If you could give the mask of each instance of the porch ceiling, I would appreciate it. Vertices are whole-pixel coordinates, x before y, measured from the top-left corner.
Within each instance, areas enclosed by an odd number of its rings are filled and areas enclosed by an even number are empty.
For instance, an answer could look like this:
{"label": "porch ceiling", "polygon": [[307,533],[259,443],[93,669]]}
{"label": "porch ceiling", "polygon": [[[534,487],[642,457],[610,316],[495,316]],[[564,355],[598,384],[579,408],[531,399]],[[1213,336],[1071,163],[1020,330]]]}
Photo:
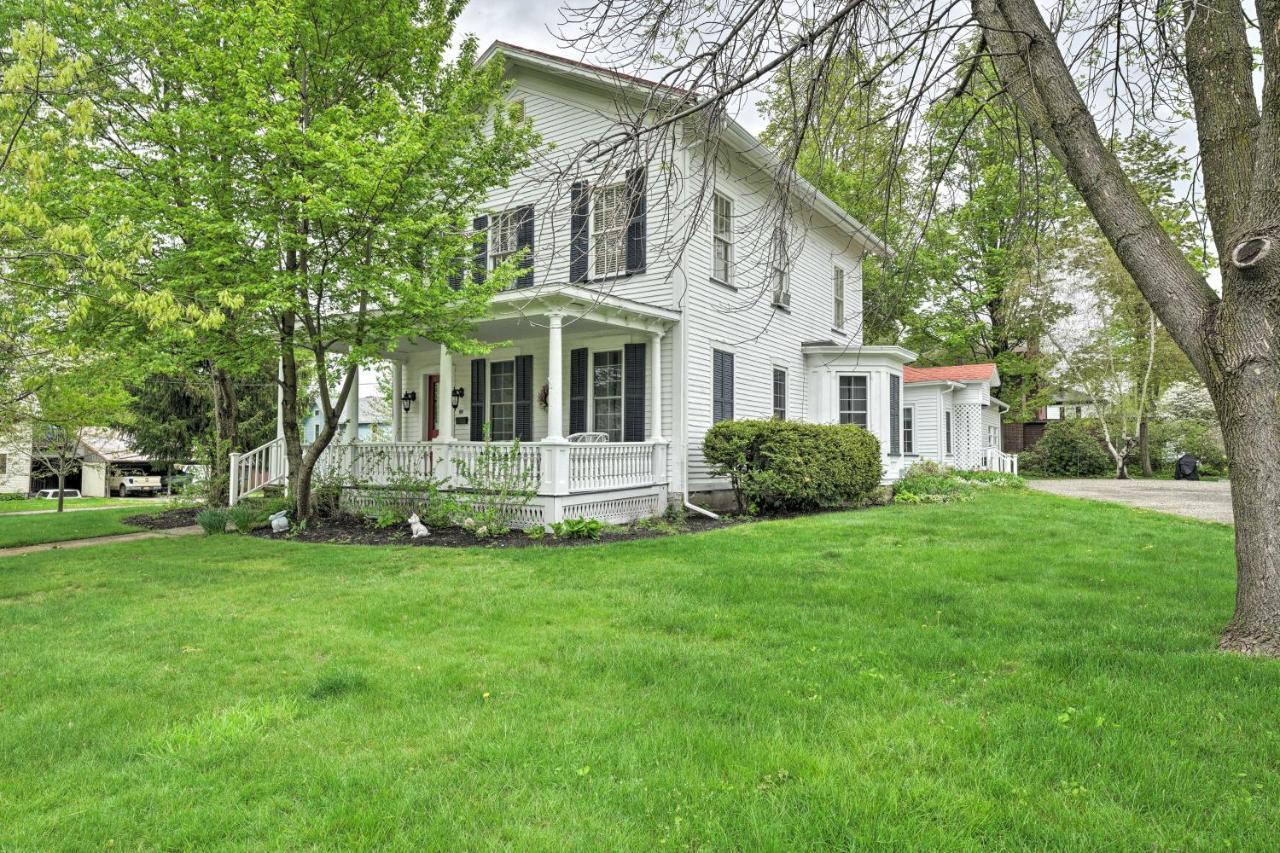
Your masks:
{"label": "porch ceiling", "polygon": [[[641,303],[582,287],[563,285],[548,285],[504,292],[493,297],[489,318],[477,322],[477,335],[482,341],[499,342],[543,333],[548,328],[550,315],[561,314],[564,331],[571,333],[609,333],[621,329],[650,332],[665,331],[681,317],[679,311]],[[437,344],[424,338],[408,338],[401,341],[395,351],[402,354],[434,349]]]}

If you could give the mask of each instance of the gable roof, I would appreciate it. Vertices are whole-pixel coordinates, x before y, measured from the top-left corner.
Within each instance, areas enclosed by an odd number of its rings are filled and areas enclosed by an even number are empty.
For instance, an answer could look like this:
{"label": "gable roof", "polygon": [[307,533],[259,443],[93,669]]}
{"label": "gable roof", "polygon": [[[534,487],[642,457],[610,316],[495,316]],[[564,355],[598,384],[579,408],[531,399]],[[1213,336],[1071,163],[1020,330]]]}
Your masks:
{"label": "gable roof", "polygon": [[939,367],[918,368],[908,366],[903,368],[903,381],[908,384],[917,382],[936,381],[944,381],[965,382],[986,381],[994,385],[1000,385],[995,363],[982,363]]}
{"label": "gable roof", "polygon": [[[559,56],[498,40],[485,49],[478,61],[482,64],[500,51],[505,59],[544,70],[569,75],[598,84],[630,87],[636,94],[659,92],[690,103],[696,96],[687,90],[566,57]],[[793,192],[814,210],[832,221],[836,226],[863,245],[865,250],[883,257],[893,257],[894,251],[868,228],[789,167],[784,167],[791,171]],[[725,116],[723,136],[740,148],[740,153],[757,168],[775,170],[784,166],[780,158],[735,120]]]}

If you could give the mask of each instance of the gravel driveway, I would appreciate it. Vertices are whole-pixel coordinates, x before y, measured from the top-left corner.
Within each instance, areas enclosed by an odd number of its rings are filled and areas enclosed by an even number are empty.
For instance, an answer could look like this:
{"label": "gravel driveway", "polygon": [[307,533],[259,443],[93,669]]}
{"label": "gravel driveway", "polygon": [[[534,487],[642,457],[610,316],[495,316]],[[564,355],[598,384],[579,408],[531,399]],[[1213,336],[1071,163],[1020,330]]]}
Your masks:
{"label": "gravel driveway", "polygon": [[1122,503],[1137,507],[1199,519],[1230,524],[1233,520],[1229,482],[1185,481],[1137,479],[1126,480],[1077,479],[1073,480],[1027,480],[1028,486],[1034,489],[1060,495]]}

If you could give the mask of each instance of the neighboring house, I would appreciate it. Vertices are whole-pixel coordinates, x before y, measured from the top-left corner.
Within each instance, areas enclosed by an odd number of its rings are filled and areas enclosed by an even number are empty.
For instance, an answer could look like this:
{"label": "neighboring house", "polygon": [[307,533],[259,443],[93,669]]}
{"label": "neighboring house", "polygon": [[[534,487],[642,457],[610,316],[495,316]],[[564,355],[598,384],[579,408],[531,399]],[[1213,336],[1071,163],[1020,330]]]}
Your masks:
{"label": "neighboring house", "polygon": [[[534,470],[539,491],[525,524],[584,515],[619,523],[663,511],[669,502],[708,501],[729,485],[712,474],[701,453],[704,433],[719,419],[774,418],[863,425],[880,440],[885,480],[894,480],[904,471],[903,366],[916,356],[902,347],[862,345],[862,259],[890,252],[874,234],[797,176],[783,239],[787,256],[776,259],[760,233],[777,160],[739,125],[727,120],[710,164],[698,134],[683,125],[662,159],[608,174],[577,171],[576,152],[615,129],[622,111],[636,112],[655,94],[652,83],[513,45],[494,44],[484,58],[502,52],[511,91],[546,146],[533,167],[490,196],[486,211],[473,220],[479,246],[474,265],[480,275],[514,252],[527,248],[530,262],[514,287],[493,298],[489,317],[477,325],[480,339],[502,343],[482,357],[466,357],[419,338],[406,339],[384,356],[392,362],[392,444],[364,444],[349,424],[364,422],[352,393],[345,432],[322,456],[321,468],[348,470],[362,483],[387,480],[385,458],[420,475],[452,478],[456,463],[473,459],[486,432],[497,441],[521,440],[523,464]],[[285,479],[280,439],[233,461],[232,497]],[[573,173],[561,182],[558,167]],[[658,97],[676,94],[659,86]]]}
{"label": "neighboring house", "polygon": [[926,458],[964,469],[989,468],[999,470],[1013,470],[1016,462],[1003,453],[1002,415],[1010,408],[994,396],[994,390],[1002,384],[995,363],[920,368],[908,367],[904,369],[905,390],[902,416],[904,424],[904,452],[909,459]]}
{"label": "neighboring house", "polygon": [[1009,452],[1018,453],[1028,450],[1035,446],[1043,435],[1049,423],[1061,420],[1065,420],[1097,417],[1097,402],[1090,396],[1084,393],[1068,389],[1059,389],[1048,403],[1039,409],[1033,419],[1019,423],[1006,423],[1003,427],[1005,447]]}
{"label": "neighboring house", "polygon": [[29,429],[14,428],[13,433],[0,438],[0,494],[28,494],[31,483],[31,443]]}
{"label": "neighboring house", "polygon": [[[367,395],[360,398],[359,403],[358,441],[385,441],[392,440],[392,419],[388,411],[386,400],[380,396]],[[308,443],[315,440],[324,424],[318,406],[314,405],[303,423],[303,440]],[[338,435],[347,435],[349,419],[345,414],[339,421]]]}

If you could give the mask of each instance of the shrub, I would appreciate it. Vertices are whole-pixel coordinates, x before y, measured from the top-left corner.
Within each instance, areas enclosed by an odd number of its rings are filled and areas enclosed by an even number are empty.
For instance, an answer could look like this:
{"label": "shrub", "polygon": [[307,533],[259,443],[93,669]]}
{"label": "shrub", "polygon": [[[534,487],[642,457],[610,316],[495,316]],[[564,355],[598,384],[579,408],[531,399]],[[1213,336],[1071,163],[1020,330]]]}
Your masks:
{"label": "shrub", "polygon": [[1014,475],[990,471],[971,471],[949,469],[931,460],[922,460],[912,465],[894,486],[894,502],[907,504],[936,503],[971,500],[978,489],[996,487],[1025,488],[1024,480]]}
{"label": "shrub", "polygon": [[1023,472],[1049,476],[1086,477],[1099,476],[1111,473],[1114,467],[1109,455],[1100,444],[1093,428],[1088,421],[1076,419],[1055,422],[1049,425],[1040,441],[1030,450],[1019,455],[1019,466]]}
{"label": "shrub", "polygon": [[470,462],[459,460],[455,462],[456,471],[469,495],[459,500],[455,513],[465,515],[460,525],[479,540],[508,533],[536,493],[536,473],[522,465],[520,459],[520,441],[515,441],[510,445],[496,444],[489,441],[487,430],[484,447]]}
{"label": "shrub", "polygon": [[868,500],[878,485],[882,472],[879,443],[868,431],[854,425],[822,425],[776,420],[721,421],[711,428],[704,439],[704,452],[715,473],[730,478],[740,509],[796,511],[840,507]]}
{"label": "shrub", "polygon": [[242,502],[226,511],[226,518],[239,533],[248,533],[265,519],[260,507],[248,502]]}
{"label": "shrub", "polygon": [[579,517],[552,523],[551,528],[557,538],[566,539],[599,539],[605,524],[599,520]]}
{"label": "shrub", "polygon": [[26,495],[23,493],[0,493],[0,502],[9,501],[17,501],[26,499]]}
{"label": "shrub", "polygon": [[228,520],[228,510],[210,507],[200,511],[196,516],[196,522],[204,531],[206,535],[220,534],[225,533]]}

